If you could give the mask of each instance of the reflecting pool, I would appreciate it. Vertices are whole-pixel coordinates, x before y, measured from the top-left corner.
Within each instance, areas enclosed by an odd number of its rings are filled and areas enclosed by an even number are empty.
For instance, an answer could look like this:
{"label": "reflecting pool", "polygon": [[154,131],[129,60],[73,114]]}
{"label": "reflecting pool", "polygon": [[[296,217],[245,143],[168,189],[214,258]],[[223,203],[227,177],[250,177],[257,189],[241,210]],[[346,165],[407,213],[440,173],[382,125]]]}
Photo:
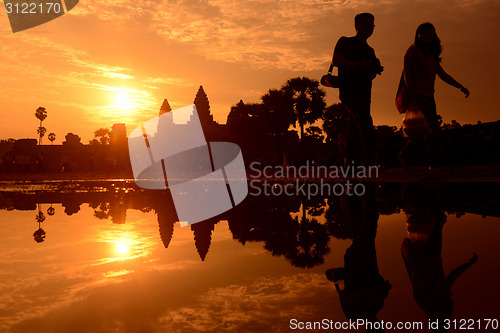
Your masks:
{"label": "reflecting pool", "polygon": [[[371,184],[363,197],[299,197],[249,196],[241,205],[219,217],[185,227],[180,226],[168,193],[140,190],[129,184],[119,181],[88,188],[5,184],[0,192],[0,332],[271,332],[308,331],[321,331],[319,325],[334,332],[336,324],[363,319],[373,324],[372,330],[365,326],[335,330],[345,332],[371,332],[385,325],[385,331],[404,332],[431,332],[428,321],[451,325],[449,331],[458,331],[462,324],[489,333],[499,319],[500,272],[498,236],[500,232],[499,186],[495,184],[451,184],[447,185]],[[407,325],[421,323],[424,328],[396,329],[398,321]]]}

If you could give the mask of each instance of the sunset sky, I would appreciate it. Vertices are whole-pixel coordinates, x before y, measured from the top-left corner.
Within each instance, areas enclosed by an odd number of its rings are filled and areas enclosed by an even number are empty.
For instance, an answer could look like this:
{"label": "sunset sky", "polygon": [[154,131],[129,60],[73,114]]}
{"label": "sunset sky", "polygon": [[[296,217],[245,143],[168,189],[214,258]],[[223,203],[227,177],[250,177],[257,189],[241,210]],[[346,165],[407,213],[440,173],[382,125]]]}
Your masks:
{"label": "sunset sky", "polygon": [[[163,99],[167,97],[173,109],[192,104],[199,86],[203,85],[209,99],[215,120],[224,124],[231,107],[241,99],[245,102],[258,102],[262,94],[271,88],[279,88],[288,78],[305,76],[319,80],[328,68],[335,42],[343,35],[350,36],[354,34],[353,16],[360,12],[371,12],[376,16],[374,34],[368,41],[385,67],[383,75],[375,79],[372,97],[372,114],[375,124],[401,125],[401,118],[394,105],[394,97],[401,72],[404,53],[413,41],[416,28],[419,24],[428,21],[434,24],[443,44],[443,68],[472,92],[467,100],[458,90],[438,80],[435,90],[438,112],[448,124],[453,119],[463,124],[498,120],[498,94],[500,74],[500,1],[496,0],[384,0],[380,1],[278,0],[241,1],[233,0],[120,0],[114,1],[82,0],[75,8],[65,15],[48,23],[22,32],[12,33],[4,7],[0,5],[0,107],[2,118],[0,124],[0,138],[35,138],[38,121],[34,115],[36,108],[43,105],[49,113],[43,126],[57,135],[56,143],[61,143],[68,131],[80,135],[87,144],[96,129],[120,122],[126,123],[129,134],[138,124],[157,115]],[[326,88],[328,105],[338,102],[338,90]]]}

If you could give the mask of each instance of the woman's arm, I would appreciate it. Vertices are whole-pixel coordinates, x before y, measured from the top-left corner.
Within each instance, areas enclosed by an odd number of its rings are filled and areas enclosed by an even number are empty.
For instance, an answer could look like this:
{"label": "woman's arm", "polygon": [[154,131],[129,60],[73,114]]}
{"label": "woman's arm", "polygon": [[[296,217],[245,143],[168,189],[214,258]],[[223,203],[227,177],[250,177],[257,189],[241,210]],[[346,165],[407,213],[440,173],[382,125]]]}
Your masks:
{"label": "woman's arm", "polygon": [[446,73],[439,63],[437,73],[440,78],[446,83],[459,89],[464,93],[466,98],[470,95],[470,94],[469,90],[462,85],[447,73]]}
{"label": "woman's arm", "polygon": [[446,281],[449,289],[452,285],[455,280],[459,277],[470,267],[478,260],[478,257],[476,253],[473,253],[473,255],[471,259],[466,263],[459,266],[449,273],[448,278],[447,276]]}

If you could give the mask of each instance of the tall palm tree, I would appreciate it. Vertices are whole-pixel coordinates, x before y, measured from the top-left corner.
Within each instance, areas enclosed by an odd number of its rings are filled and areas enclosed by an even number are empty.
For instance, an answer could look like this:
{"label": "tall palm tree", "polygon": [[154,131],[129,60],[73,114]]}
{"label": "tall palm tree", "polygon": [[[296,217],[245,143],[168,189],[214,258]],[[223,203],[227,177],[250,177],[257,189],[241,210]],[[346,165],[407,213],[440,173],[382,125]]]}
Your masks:
{"label": "tall palm tree", "polygon": [[46,132],[46,128],[42,126],[41,126],[37,129],[37,133],[39,136],[39,145],[41,145],[41,140],[43,136],[44,136]]}
{"label": "tall palm tree", "polygon": [[[38,107],[35,113],[35,116],[40,120],[40,124],[38,129],[37,132],[39,135],[39,145],[41,145],[42,139],[42,138],[45,134],[46,130],[42,125],[43,120],[45,120],[47,116],[47,112],[45,108],[43,107]],[[43,131],[42,129],[43,127]]]}
{"label": "tall palm tree", "polygon": [[304,125],[313,123],[322,117],[326,104],[324,99],[325,97],[325,93],[319,86],[319,82],[315,80],[304,77],[297,77],[288,80],[284,86],[281,89],[285,94],[287,98],[291,101],[292,109],[295,116],[295,120],[300,127],[301,139],[302,140],[304,133]]}

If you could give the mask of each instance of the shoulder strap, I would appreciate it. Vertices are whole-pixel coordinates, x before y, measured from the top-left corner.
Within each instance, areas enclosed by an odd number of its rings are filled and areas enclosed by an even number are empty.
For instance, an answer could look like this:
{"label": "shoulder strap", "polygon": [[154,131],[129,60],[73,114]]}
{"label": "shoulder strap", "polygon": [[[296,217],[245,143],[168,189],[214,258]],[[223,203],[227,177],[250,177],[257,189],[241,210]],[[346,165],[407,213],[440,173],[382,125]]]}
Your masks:
{"label": "shoulder strap", "polygon": [[329,68],[328,73],[331,74],[333,70],[334,65],[333,67],[333,61],[332,61]]}

